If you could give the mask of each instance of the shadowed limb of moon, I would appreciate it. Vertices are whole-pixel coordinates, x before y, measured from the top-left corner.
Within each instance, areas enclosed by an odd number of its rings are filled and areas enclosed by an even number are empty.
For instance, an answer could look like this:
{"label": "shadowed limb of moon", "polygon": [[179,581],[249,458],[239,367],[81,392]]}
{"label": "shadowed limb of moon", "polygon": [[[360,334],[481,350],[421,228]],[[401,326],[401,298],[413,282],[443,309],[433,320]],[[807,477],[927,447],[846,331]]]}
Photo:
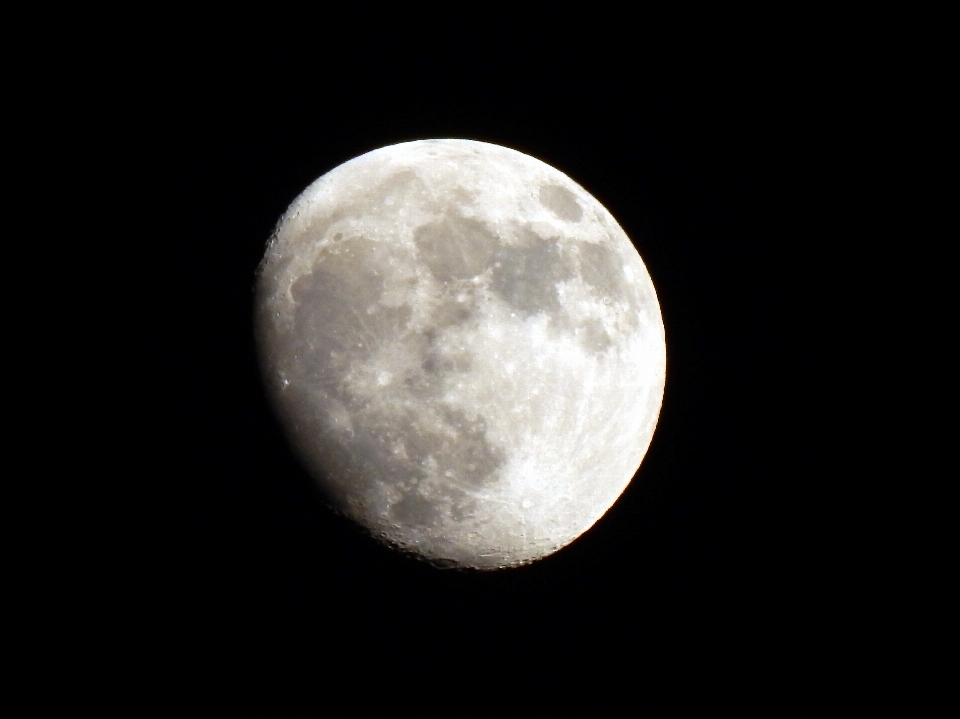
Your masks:
{"label": "shadowed limb of moon", "polygon": [[659,413],[665,374],[664,330],[654,288],[638,252],[606,209],[568,177],[536,159],[499,146],[464,140],[426,140],[381,148],[339,166],[313,183],[289,207],[271,238],[257,278],[256,331],[265,383],[290,440],[334,507],[389,544],[439,564],[481,569],[521,565],[548,555],[577,538],[603,515],[631,480],[649,445]]}

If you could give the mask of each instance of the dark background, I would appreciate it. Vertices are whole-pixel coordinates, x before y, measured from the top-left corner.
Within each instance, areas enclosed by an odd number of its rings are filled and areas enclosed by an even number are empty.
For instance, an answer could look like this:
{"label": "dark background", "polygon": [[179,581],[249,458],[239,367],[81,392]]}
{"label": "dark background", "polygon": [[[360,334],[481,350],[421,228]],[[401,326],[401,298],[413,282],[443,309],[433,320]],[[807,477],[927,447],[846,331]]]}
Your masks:
{"label": "dark background", "polygon": [[[120,420],[110,429],[119,486],[106,501],[122,527],[109,537],[118,591],[105,620],[122,670],[149,694],[239,688],[334,693],[361,676],[374,694],[385,683],[491,690],[544,686],[593,694],[651,679],[684,693],[712,684],[789,688],[796,697],[851,684],[874,647],[863,501],[867,479],[858,467],[852,387],[859,359],[849,340],[858,299],[846,280],[859,247],[871,129],[867,108],[880,71],[869,28],[830,17],[713,14],[682,17],[570,16],[545,6],[490,18],[460,7],[450,17],[366,11],[307,17],[160,18],[108,46],[95,73],[104,111],[94,119],[102,144],[90,147],[125,199],[101,226],[123,246],[111,260],[120,304],[108,327],[124,348],[111,379]],[[387,144],[429,137],[460,137],[498,143],[532,155],[565,172],[607,207],[635,243],[657,287],[667,334],[667,385],[658,429],[638,475],[607,515],[571,546],[532,566],[488,575],[441,571],[385,550],[329,511],[288,449],[261,390],[250,331],[254,276],[268,236],[283,210],[308,183],[346,160]]]}

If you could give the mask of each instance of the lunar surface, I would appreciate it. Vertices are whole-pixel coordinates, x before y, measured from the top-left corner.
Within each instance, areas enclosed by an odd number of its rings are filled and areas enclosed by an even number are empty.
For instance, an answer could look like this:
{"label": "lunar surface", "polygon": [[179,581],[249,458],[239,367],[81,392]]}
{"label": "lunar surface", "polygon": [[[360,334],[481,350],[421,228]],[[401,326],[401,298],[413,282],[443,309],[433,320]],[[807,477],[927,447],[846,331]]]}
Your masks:
{"label": "lunar surface", "polygon": [[558,550],[590,528],[618,498],[637,470],[651,440],[658,417],[665,379],[664,329],[653,284],[639,254],[612,216],[586,191],[562,173],[536,159],[505,147],[467,140],[426,140],[384,147],[351,160],[316,180],[290,205],[270,239],[257,281],[256,332],[267,389],[292,443],[334,507],[389,544],[441,565],[488,570],[525,564]]}

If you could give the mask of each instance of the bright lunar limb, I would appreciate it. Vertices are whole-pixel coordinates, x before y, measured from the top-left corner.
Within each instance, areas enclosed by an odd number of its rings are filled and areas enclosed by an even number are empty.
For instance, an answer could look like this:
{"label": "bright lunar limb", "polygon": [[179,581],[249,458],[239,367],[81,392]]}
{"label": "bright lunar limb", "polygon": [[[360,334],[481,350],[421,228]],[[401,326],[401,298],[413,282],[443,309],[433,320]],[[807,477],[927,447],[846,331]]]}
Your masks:
{"label": "bright lunar limb", "polygon": [[389,544],[443,565],[486,570],[525,564],[556,551],[589,529],[618,498],[637,470],[651,440],[659,413],[665,378],[664,329],[654,287],[639,254],[615,220],[597,200],[561,172],[521,152],[482,142],[444,139],[411,142],[380,148],[345,163],[315,181],[296,199],[278,223],[259,270],[255,324],[267,389],[293,445],[334,507]]}

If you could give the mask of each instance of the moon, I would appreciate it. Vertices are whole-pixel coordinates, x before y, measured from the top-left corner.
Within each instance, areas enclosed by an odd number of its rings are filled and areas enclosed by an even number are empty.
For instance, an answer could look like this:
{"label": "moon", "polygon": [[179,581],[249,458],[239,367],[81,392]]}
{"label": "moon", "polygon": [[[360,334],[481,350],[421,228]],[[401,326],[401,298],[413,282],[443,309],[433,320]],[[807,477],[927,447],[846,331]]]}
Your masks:
{"label": "moon", "polygon": [[489,570],[526,564],[553,553],[585,532],[611,507],[634,476],[649,446],[659,415],[665,379],[665,331],[653,283],[638,252],[608,210],[565,174],[532,157],[495,144],[442,138],[382,147],[342,164],[316,180],[287,209],[271,237],[258,272],[255,328],[265,386],[292,445],[332,506],[389,545],[442,566]]}

